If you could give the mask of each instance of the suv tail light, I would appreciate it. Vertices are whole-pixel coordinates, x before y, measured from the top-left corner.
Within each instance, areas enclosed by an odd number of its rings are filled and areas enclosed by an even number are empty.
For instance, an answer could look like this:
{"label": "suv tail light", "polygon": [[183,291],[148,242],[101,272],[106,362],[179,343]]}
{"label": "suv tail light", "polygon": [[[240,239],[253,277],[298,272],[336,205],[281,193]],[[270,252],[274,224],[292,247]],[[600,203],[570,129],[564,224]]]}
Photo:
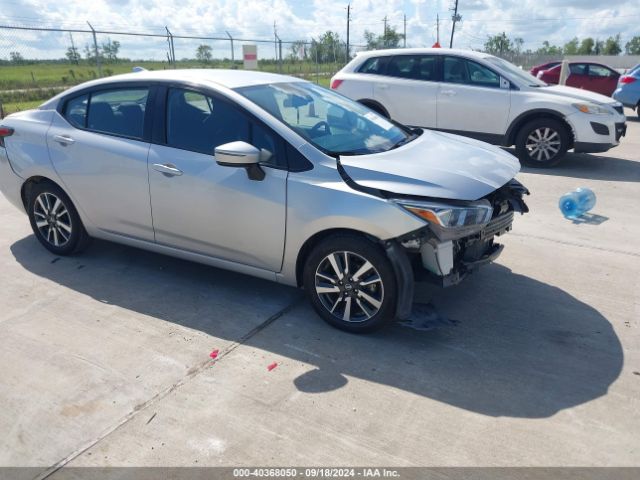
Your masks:
{"label": "suv tail light", "polygon": [[335,90],[336,89],[343,83],[343,80],[341,79],[333,79],[331,83],[330,88]]}
{"label": "suv tail light", "polygon": [[634,77],[629,75],[625,75],[620,78],[620,83],[623,84],[629,84],[635,82],[637,79]]}
{"label": "suv tail light", "polygon": [[4,138],[10,136],[14,133],[14,129],[9,127],[1,126],[0,124],[0,145],[1,147],[5,147],[4,140]]}

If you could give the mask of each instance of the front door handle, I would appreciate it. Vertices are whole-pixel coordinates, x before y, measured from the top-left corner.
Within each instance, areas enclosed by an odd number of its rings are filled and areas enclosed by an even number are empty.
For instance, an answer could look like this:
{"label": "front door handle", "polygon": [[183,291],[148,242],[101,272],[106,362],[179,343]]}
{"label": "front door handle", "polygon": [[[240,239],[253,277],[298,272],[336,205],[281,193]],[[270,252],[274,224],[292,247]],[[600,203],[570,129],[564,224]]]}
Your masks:
{"label": "front door handle", "polygon": [[447,96],[452,96],[456,95],[456,92],[453,90],[441,90],[441,94]]}
{"label": "front door handle", "polygon": [[376,84],[376,87],[380,89],[387,89],[388,87],[388,85],[386,84]]}
{"label": "front door handle", "polygon": [[53,135],[53,140],[62,145],[70,145],[76,142],[74,139],[68,136],[64,135]]}
{"label": "front door handle", "polygon": [[180,176],[184,173],[174,165],[169,163],[165,164],[153,164],[153,168],[157,171],[162,173],[168,176]]}

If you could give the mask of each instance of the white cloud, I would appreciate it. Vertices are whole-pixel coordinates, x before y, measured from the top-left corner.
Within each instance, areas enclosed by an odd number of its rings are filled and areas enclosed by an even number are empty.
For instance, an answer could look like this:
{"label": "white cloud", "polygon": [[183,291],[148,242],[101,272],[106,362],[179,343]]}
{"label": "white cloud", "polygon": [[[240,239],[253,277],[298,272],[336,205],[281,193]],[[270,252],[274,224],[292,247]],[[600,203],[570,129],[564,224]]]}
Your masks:
{"label": "white cloud", "polygon": [[[315,0],[155,0],[16,0],[4,3],[0,16],[0,23],[37,25],[41,26],[87,28],[87,19],[97,29],[140,31],[162,33],[167,25],[174,34],[211,36],[225,36],[227,30],[237,38],[273,39],[273,25],[276,20],[279,37],[285,40],[307,40],[328,30],[336,31],[344,39],[346,35],[346,6],[349,0],[335,1]],[[637,0],[609,0],[606,4],[593,0],[462,0],[458,9],[464,20],[456,29],[455,46],[480,48],[487,36],[505,31],[510,37],[523,37],[526,48],[536,49],[544,40],[561,45],[575,36],[604,38],[620,33],[624,42],[638,33],[636,26],[640,17]],[[381,33],[383,28],[382,19],[386,16],[390,24],[402,31],[403,14],[407,15],[407,43],[412,46],[430,46],[435,40],[435,15],[439,12],[441,20],[441,42],[448,45],[451,25],[450,0],[352,0],[351,44],[362,44],[364,31],[369,30]],[[7,31],[0,29],[0,57],[7,57],[12,48],[21,50],[24,56],[61,57],[71,41],[67,34]],[[162,38],[123,37],[110,35],[121,42],[123,55],[132,58],[166,58],[166,40]],[[177,58],[192,56],[198,40],[175,39]],[[229,45],[227,41],[210,42],[217,55],[228,55]],[[273,56],[273,44],[259,44],[260,57]],[[82,47],[91,41],[90,35],[76,33],[74,42]],[[240,42],[236,42],[236,56],[240,51]]]}

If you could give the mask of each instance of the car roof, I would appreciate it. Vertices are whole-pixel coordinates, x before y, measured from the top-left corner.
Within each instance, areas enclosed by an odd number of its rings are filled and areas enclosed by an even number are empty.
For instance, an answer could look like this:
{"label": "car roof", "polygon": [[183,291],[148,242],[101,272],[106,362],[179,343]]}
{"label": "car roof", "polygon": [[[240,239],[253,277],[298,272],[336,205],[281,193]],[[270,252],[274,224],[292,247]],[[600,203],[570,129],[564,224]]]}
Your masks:
{"label": "car roof", "polygon": [[447,54],[464,56],[464,57],[481,59],[493,56],[487,53],[470,50],[460,49],[432,48],[397,48],[395,49],[374,50],[357,53],[357,59],[364,59],[372,57],[403,55],[430,54],[446,55]]}
{"label": "car roof", "polygon": [[145,81],[152,82],[181,82],[233,89],[242,87],[287,82],[306,82],[306,80],[290,76],[258,71],[227,69],[173,69],[169,70],[146,71],[146,70],[106,77],[80,84],[64,91],[45,102],[39,108],[48,109],[58,104],[59,100],[84,89],[104,86],[115,85],[121,83]]}
{"label": "car roof", "polygon": [[214,83],[220,86],[232,89],[241,87],[265,84],[298,81],[304,81],[298,78],[272,73],[256,71],[228,69],[177,69],[173,70],[142,71],[106,77],[94,83],[96,85],[102,83],[138,81],[142,80],[155,81],[184,81],[196,83],[202,82],[207,83]]}

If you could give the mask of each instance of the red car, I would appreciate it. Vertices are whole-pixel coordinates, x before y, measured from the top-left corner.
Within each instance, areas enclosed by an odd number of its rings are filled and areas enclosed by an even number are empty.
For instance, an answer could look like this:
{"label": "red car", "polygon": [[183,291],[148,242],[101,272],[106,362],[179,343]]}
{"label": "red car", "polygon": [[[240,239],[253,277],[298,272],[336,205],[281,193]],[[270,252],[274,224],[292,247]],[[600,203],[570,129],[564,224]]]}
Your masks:
{"label": "red car", "polygon": [[[567,80],[566,85],[591,91],[602,94],[610,97],[616,89],[620,74],[616,71],[602,64],[582,62],[569,63],[570,73]],[[558,84],[560,75],[561,64],[538,73],[538,78],[549,84]]]}
{"label": "red car", "polygon": [[554,62],[550,62],[543,64],[535,66],[530,70],[531,75],[536,76],[537,76],[538,72],[541,71],[550,69],[561,63],[560,61],[552,61]]}

